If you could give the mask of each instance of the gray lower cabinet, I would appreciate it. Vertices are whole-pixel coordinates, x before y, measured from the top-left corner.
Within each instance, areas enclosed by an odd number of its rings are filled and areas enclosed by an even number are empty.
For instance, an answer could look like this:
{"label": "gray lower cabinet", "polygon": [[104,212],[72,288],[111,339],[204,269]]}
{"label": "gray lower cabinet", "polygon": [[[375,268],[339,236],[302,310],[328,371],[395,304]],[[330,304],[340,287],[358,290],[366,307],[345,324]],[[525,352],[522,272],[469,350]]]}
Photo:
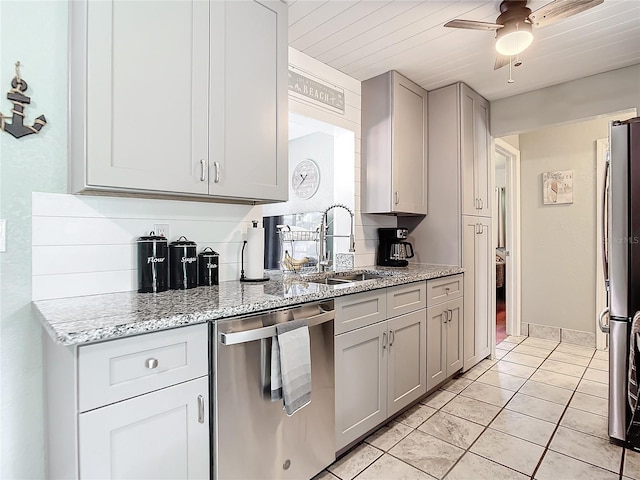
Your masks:
{"label": "gray lower cabinet", "polygon": [[[426,348],[426,335],[425,282],[423,282],[345,297],[345,302],[356,307],[352,313],[356,319],[361,319],[365,311],[371,311],[371,323],[335,336],[336,439],[336,452],[347,446],[426,393],[427,389]],[[414,305],[413,311],[380,321],[380,312],[374,307],[376,295],[380,299],[386,298],[387,311],[401,309]],[[336,317],[338,322],[348,324],[348,318],[344,312]],[[371,307],[363,310],[363,304]]]}
{"label": "gray lower cabinet", "polygon": [[428,308],[427,313],[427,390],[430,390],[462,368],[463,358],[463,339],[462,330],[463,308],[463,297]]}
{"label": "gray lower cabinet", "polygon": [[389,338],[387,376],[387,389],[388,393],[387,416],[393,415],[408,405],[426,392],[426,324],[425,309],[417,311],[394,318],[387,321]]}
{"label": "gray lower cabinet", "polygon": [[137,479],[142,478],[167,479],[209,479],[209,440],[207,395],[208,389],[208,377],[203,377],[81,414],[79,421],[79,461],[81,478]]}
{"label": "gray lower cabinet", "polygon": [[337,451],[384,421],[387,416],[387,325],[384,321],[369,326],[360,328],[335,337],[335,348],[336,428]]}
{"label": "gray lower cabinet", "polygon": [[84,479],[210,479],[210,449],[208,351],[208,325],[201,324],[86,345],[66,347],[54,344],[48,337],[45,341],[45,361],[47,452],[47,478]]}
{"label": "gray lower cabinet", "polygon": [[463,326],[464,316],[465,280],[468,274],[466,273],[427,281],[427,316],[426,323],[427,361],[427,391],[431,390],[463,368],[464,349],[464,338]]}

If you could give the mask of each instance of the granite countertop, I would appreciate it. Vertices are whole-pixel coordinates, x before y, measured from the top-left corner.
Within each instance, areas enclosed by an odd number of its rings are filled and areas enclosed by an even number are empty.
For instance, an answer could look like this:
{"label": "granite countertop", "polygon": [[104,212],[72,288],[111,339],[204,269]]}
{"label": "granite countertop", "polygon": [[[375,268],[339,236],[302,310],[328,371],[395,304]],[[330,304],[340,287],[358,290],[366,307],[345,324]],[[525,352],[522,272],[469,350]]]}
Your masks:
{"label": "granite countertop", "polygon": [[[462,268],[451,266],[414,264],[401,268],[382,267],[360,268],[350,272],[374,272],[384,275],[380,278],[333,286],[308,282],[327,274],[308,274],[304,275],[269,271],[270,281],[262,283],[242,283],[238,281],[221,282],[219,286],[199,287],[187,290],[171,290],[157,294],[149,293],[126,292],[38,301],[32,303],[36,314],[56,343],[63,345],[77,345],[222,319],[377,289],[461,273]],[[341,272],[334,274],[339,277]]]}

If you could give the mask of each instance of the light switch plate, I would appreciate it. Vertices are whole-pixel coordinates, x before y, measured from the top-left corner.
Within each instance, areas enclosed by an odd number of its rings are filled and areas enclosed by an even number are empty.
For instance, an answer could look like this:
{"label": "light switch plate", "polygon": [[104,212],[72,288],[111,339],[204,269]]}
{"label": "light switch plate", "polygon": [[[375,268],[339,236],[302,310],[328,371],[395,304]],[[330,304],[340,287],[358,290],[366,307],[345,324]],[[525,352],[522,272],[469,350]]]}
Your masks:
{"label": "light switch plate", "polygon": [[7,223],[6,219],[0,219],[0,252],[6,252],[6,223]]}

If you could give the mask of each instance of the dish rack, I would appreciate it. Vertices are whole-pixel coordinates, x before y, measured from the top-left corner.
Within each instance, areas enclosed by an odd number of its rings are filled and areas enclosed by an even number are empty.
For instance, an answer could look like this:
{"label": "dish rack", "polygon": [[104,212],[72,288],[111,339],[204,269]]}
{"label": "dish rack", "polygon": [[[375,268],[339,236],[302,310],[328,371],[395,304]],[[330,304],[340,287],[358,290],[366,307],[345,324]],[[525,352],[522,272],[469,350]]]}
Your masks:
{"label": "dish rack", "polygon": [[[283,254],[280,263],[282,271],[287,272],[297,272],[299,273],[312,272],[316,270],[319,235],[319,231],[301,230],[292,230],[289,225],[278,225],[277,228]],[[311,251],[315,252],[316,258],[310,257]],[[313,247],[310,243],[314,243]],[[303,243],[300,245],[296,244]]]}

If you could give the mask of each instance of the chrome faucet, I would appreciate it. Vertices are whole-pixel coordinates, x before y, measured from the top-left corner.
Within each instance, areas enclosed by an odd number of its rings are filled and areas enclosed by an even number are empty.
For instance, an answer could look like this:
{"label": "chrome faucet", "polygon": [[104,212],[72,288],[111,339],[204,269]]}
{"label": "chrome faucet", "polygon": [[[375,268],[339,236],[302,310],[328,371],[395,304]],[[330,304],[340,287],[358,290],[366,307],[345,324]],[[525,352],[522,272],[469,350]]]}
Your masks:
{"label": "chrome faucet", "polygon": [[329,225],[328,218],[328,212],[335,208],[341,208],[346,210],[350,215],[351,219],[350,234],[348,237],[350,240],[350,245],[349,252],[355,252],[355,244],[354,227],[355,217],[353,211],[343,204],[334,204],[325,210],[322,216],[321,224],[319,228],[319,249],[318,272],[326,271],[333,264],[332,260],[328,258],[328,254],[326,241],[329,236],[334,238],[341,237],[346,238],[346,235],[328,235],[327,233]]}

